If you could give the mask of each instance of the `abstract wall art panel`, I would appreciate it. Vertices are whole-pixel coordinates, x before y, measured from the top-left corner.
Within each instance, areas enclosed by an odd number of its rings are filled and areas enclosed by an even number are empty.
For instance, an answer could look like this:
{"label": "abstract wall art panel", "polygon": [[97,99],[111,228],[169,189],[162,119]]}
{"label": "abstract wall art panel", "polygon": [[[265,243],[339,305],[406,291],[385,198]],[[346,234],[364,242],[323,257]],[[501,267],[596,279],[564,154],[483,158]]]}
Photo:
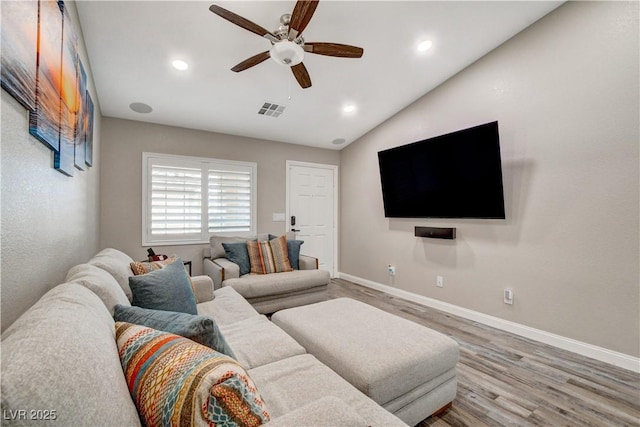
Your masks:
{"label": "abstract wall art panel", "polygon": [[25,107],[31,111],[35,110],[36,96],[36,89],[38,14],[39,0],[26,0],[24,1],[3,1],[1,9],[1,55],[0,78],[1,86]]}
{"label": "abstract wall art panel", "polygon": [[[75,169],[74,165],[75,143],[74,145],[75,140],[62,137],[62,132],[61,134],[59,150],[54,153],[54,167],[61,172],[69,176],[74,176]],[[75,115],[64,105],[61,106],[62,111],[60,124],[61,128],[66,127],[73,127],[72,121],[75,119]]]}
{"label": "abstract wall art panel", "polygon": [[85,118],[87,121],[87,128],[85,140],[86,147],[85,148],[85,161],[88,166],[93,166],[93,134],[94,112],[94,105],[91,98],[90,94],[87,90],[86,95],[86,105]]}
{"label": "abstract wall art panel", "polygon": [[40,5],[39,34],[39,41],[37,45],[38,63],[36,78],[36,101],[35,110],[30,113],[30,133],[55,151],[59,150],[59,144],[61,101],[60,93],[61,89],[62,35],[62,13],[57,1],[41,0]]}
{"label": "abstract wall art panel", "polygon": [[86,100],[87,86],[86,81],[87,77],[82,63],[78,58],[78,100],[79,98],[75,146],[74,161],[75,167],[81,170],[85,170],[86,164],[86,138],[88,123],[86,115]]}
{"label": "abstract wall art panel", "polygon": [[79,105],[78,76],[77,51],[77,39],[70,20],[68,13],[63,11],[62,30],[62,58],[60,84],[60,96],[62,102],[60,108],[60,140],[59,151],[55,153],[54,162],[54,167],[69,176],[73,176],[75,163],[74,159],[75,153],[76,133]]}

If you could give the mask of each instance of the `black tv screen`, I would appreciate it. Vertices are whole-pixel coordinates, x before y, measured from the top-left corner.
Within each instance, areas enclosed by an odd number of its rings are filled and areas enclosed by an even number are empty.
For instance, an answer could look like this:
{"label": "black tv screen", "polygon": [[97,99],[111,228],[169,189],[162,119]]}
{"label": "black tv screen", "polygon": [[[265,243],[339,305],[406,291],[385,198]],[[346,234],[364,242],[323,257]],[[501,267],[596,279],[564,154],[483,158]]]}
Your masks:
{"label": "black tv screen", "polygon": [[505,219],[505,214],[498,123],[496,121],[402,146],[378,152],[385,217],[398,218],[486,218]]}

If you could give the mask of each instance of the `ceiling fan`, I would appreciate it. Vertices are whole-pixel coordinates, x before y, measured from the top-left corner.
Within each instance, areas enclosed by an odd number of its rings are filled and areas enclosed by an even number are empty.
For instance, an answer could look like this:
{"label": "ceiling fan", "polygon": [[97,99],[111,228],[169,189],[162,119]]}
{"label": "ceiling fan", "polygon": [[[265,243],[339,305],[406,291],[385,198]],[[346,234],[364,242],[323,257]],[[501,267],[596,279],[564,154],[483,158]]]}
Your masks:
{"label": "ceiling fan", "polygon": [[238,15],[215,4],[210,6],[209,10],[219,16],[270,41],[272,46],[270,50],[260,53],[245,60],[230,69],[235,72],[240,72],[261,63],[270,57],[282,65],[290,67],[297,81],[303,89],[311,87],[311,80],[308,71],[302,62],[305,52],[328,56],[351,58],[360,58],[363,54],[363,49],[355,46],[335,43],[313,42],[305,42],[302,33],[309,23],[318,5],[318,1],[298,0],[291,14],[281,15],[279,28],[272,32]]}

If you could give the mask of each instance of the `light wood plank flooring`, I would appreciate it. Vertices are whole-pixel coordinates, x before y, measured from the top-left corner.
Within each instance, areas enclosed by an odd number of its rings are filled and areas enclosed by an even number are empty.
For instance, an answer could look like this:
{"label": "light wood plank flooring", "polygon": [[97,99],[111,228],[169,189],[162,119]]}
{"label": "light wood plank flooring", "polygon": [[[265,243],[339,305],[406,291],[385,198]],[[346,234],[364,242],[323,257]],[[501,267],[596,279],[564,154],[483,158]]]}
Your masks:
{"label": "light wood plank flooring", "polygon": [[640,375],[635,373],[538,342],[505,332],[340,279],[334,279],[329,287],[330,298],[351,297],[443,333],[455,339],[460,344],[460,359],[458,365],[458,392],[452,408],[443,415],[430,417],[420,423],[418,427],[473,426],[640,426]]}

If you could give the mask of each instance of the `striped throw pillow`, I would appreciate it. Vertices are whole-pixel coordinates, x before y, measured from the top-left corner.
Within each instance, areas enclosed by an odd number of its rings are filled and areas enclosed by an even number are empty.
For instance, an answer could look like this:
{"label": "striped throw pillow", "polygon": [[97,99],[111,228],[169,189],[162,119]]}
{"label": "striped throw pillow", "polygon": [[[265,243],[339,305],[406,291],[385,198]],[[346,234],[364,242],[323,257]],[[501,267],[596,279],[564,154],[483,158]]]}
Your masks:
{"label": "striped throw pillow", "polygon": [[270,415],[253,381],[242,366],[231,358],[183,337],[141,326],[118,321],[115,326],[118,351],[129,390],[145,426],[194,426],[231,425],[256,427],[269,421]]}
{"label": "striped throw pillow", "polygon": [[260,241],[247,241],[247,248],[251,269],[251,273],[260,274],[267,274],[272,273],[293,271],[288,256],[287,240],[285,236],[280,237],[272,240],[259,242]]}
{"label": "striped throw pillow", "polygon": [[163,268],[167,265],[173,263],[178,257],[174,255],[162,261],[154,261],[150,262],[142,261],[138,262],[138,261],[131,262],[130,265],[132,272],[136,275],[141,275]]}

